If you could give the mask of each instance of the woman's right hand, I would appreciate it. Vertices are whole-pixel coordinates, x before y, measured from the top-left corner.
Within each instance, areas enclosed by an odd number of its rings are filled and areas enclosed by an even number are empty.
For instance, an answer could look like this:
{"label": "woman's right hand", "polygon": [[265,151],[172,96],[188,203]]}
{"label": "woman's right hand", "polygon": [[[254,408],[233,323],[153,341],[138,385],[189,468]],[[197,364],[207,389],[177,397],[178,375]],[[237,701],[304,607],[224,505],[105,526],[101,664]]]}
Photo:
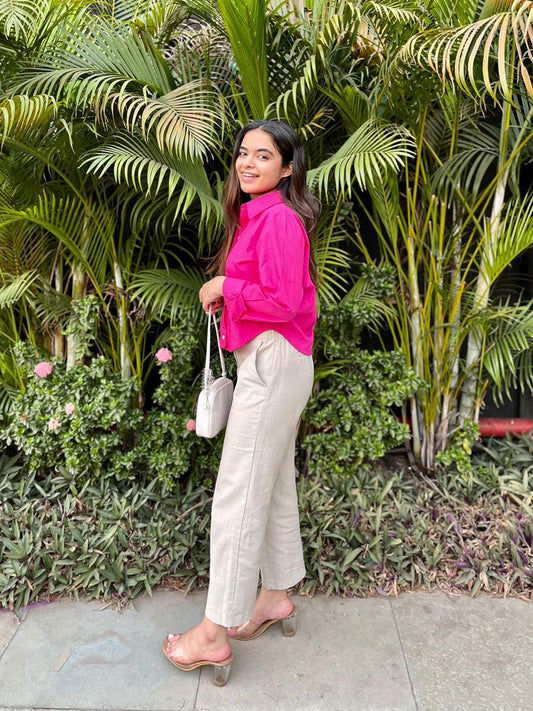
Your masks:
{"label": "woman's right hand", "polygon": [[203,285],[199,292],[199,299],[205,312],[208,313],[211,306],[211,313],[216,313],[223,305],[224,301],[223,296],[223,285],[225,278],[224,276],[217,276]]}

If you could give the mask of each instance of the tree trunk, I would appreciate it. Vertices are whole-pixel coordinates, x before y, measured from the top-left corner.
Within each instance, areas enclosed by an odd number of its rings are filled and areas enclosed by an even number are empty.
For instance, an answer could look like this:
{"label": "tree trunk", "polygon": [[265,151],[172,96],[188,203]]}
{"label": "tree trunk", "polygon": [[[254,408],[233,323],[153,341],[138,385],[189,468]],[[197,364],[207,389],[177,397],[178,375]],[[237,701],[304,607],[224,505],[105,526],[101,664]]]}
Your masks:
{"label": "tree trunk", "polygon": [[[66,367],[68,371],[81,363],[82,359],[79,352],[83,353],[83,346],[79,341],[79,330],[75,328],[67,336],[67,358]],[[72,276],[72,302],[78,301],[84,297],[85,283],[85,273],[79,264],[73,269]]]}
{"label": "tree trunk", "polygon": [[[495,246],[499,238],[501,230],[501,223],[500,219],[505,200],[508,170],[504,170],[497,184],[493,202],[491,217],[486,229],[486,237],[480,262],[480,266],[473,305],[473,311],[479,311],[485,308],[489,304],[490,290],[492,285],[487,273],[487,267],[492,263]],[[459,415],[459,424],[461,425],[469,419],[477,423],[481,404],[479,388],[480,372],[482,366],[480,359],[482,355],[482,338],[479,330],[475,329],[469,334],[465,364],[465,370],[467,374],[463,385]]]}
{"label": "tree trunk", "polygon": [[[73,327],[67,335],[67,360],[66,367],[68,371],[77,365],[81,364],[83,356],[81,355],[84,351],[84,346],[79,342],[81,337],[74,321],[74,316],[71,320]],[[85,296],[85,287],[86,275],[80,263],[77,263],[72,270],[72,302],[75,303]],[[90,217],[86,214],[84,220],[81,248],[83,253],[85,250],[86,236],[90,227]]]}
{"label": "tree trunk", "polygon": [[[424,364],[420,346],[421,332],[420,311],[420,296],[418,284],[418,277],[416,267],[416,261],[414,257],[414,236],[408,235],[406,243],[408,262],[408,285],[411,304],[410,324],[412,357],[414,370],[420,377],[424,379]],[[423,448],[422,444],[426,439],[425,424],[423,418],[419,416],[416,398],[412,398],[411,416],[412,420],[413,448],[414,456],[418,461],[423,455]]]}
{"label": "tree trunk", "polygon": [[131,361],[129,356],[128,345],[127,316],[127,302],[124,290],[121,267],[118,263],[114,262],[114,275],[117,297],[117,313],[119,329],[120,357],[121,377],[126,379],[131,377]]}
{"label": "tree trunk", "polygon": [[[65,340],[61,326],[59,326],[54,329],[52,351],[55,356],[64,360],[65,354]],[[54,272],[54,285],[55,289],[58,293],[62,293],[63,287],[60,275],[59,267],[56,265]]]}

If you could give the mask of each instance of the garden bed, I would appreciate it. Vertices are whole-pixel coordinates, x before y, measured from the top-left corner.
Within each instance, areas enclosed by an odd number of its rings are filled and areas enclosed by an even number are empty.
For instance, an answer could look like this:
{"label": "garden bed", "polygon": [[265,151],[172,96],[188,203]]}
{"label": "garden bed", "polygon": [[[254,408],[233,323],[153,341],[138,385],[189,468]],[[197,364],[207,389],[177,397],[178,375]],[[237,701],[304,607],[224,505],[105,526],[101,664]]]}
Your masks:
{"label": "garden bed", "polygon": [[[448,470],[430,475],[420,473],[397,459],[362,466],[342,477],[316,471],[298,479],[302,531],[308,575],[299,588],[305,593],[323,592],[349,596],[394,595],[412,589],[437,589],[474,595],[481,591],[532,599],[533,521],[531,503],[533,484],[533,441],[526,435],[492,444],[474,458],[469,474]],[[188,590],[206,587],[208,570],[209,511],[212,492],[210,487],[191,483],[165,491],[157,479],[85,485],[80,489],[59,474],[36,480],[34,476],[25,477],[17,464],[4,457],[0,462],[0,606],[15,608],[40,600],[69,596],[102,599],[122,605],[157,586],[170,585]]]}

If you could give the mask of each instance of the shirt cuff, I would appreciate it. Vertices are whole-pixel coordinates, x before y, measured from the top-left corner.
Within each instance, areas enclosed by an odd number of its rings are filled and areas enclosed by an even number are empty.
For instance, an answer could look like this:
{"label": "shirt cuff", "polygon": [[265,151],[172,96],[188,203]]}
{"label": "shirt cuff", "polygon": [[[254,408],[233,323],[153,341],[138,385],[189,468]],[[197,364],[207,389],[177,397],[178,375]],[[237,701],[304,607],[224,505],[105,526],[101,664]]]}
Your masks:
{"label": "shirt cuff", "polygon": [[223,294],[225,307],[227,308],[227,312],[232,321],[235,321],[241,318],[246,311],[246,308],[242,294],[242,291],[247,282],[243,280],[230,277],[226,277],[223,284]]}

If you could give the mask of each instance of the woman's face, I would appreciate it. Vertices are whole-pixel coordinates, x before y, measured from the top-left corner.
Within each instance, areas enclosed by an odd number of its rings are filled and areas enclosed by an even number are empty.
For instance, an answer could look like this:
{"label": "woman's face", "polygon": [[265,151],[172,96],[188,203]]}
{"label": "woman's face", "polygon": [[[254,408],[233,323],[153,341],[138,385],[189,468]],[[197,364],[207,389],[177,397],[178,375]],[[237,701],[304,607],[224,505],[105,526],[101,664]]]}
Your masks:
{"label": "woman's face", "polygon": [[243,138],[235,165],[241,189],[253,199],[276,189],[281,179],[292,173],[292,162],[283,167],[281,154],[275,145],[271,136],[260,129],[255,129],[247,132]]}

